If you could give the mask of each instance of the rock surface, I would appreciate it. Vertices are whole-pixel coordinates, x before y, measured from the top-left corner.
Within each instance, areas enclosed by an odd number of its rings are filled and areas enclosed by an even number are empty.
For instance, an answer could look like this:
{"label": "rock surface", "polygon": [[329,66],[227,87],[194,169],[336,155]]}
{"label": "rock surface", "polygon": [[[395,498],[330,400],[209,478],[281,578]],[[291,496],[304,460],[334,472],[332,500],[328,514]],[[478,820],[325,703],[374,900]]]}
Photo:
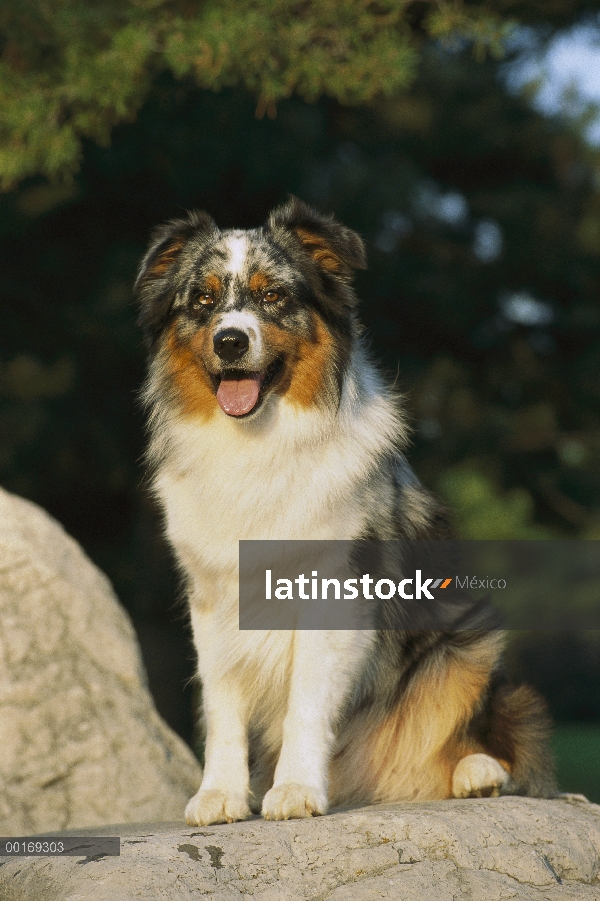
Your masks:
{"label": "rock surface", "polygon": [[592,804],[509,798],[381,806],[351,810],[309,820],[269,822],[256,818],[245,823],[199,828],[170,823],[114,827],[101,833],[121,836],[121,857],[0,859],[0,896],[3,901],[184,901],[206,896],[233,901],[249,895],[261,901],[291,901],[298,898],[314,901],[467,901],[597,901],[600,897],[600,807]]}
{"label": "rock surface", "polygon": [[39,507],[0,490],[0,831],[7,836],[108,823],[181,818],[187,800],[199,785],[201,770],[190,750],[160,719],[149,693],[134,630],[105,576],[92,564],[74,540]]}

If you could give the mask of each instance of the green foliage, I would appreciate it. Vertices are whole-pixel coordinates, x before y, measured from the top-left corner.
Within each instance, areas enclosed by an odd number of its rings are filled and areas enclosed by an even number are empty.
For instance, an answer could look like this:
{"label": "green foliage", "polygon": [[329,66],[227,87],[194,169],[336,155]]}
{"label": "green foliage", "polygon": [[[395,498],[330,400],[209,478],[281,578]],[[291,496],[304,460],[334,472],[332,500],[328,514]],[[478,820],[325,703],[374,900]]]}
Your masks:
{"label": "green foliage", "polygon": [[557,765],[557,772],[559,789],[564,792],[584,794],[591,802],[600,803],[600,771],[598,765],[600,758],[600,726],[591,724],[562,724],[555,728],[553,739],[553,749]]}
{"label": "green foliage", "polygon": [[514,20],[503,20],[484,5],[472,8],[465,6],[461,3],[443,3],[434,8],[427,21],[429,36],[451,45],[459,39],[465,40],[472,43],[475,56],[478,60],[483,61],[488,51],[497,60],[503,56],[506,40],[511,34],[515,24]]}
{"label": "green foliage", "polygon": [[345,103],[364,102],[379,94],[391,95],[414,79],[417,56],[405,18],[409,1],[388,0],[377,4],[360,4],[350,0],[322,0],[302,4],[291,0],[244,0],[213,0],[203,6],[202,15],[192,19],[176,16],[164,45],[164,59],[177,76],[193,74],[200,85],[216,89],[241,83],[268,105],[295,92],[312,102],[325,93]]}
{"label": "green foliage", "polygon": [[377,97],[393,96],[414,82],[422,37],[427,34],[447,40],[459,37],[472,41],[479,56],[488,48],[497,55],[510,25],[485,5],[439,1],[428,16],[415,14],[415,0],[209,0],[193,3],[170,0],[100,0],[91,4],[83,0],[65,0],[52,4],[36,0],[6,0],[0,13],[0,38],[4,47],[0,61],[0,187],[9,188],[22,178],[40,173],[49,177],[70,177],[80,166],[82,137],[106,144],[114,124],[134,118],[158,73],[167,69],[177,77],[192,76],[199,87],[215,90],[238,85],[250,90],[258,100],[258,114],[275,115],[277,102],[295,93],[309,102],[326,95],[346,104],[365,103]]}
{"label": "green foliage", "polygon": [[534,506],[533,498],[525,489],[515,488],[501,495],[492,480],[481,473],[474,467],[464,466],[449,468],[441,479],[438,486],[441,495],[446,501],[454,516],[459,535],[464,539],[484,540],[539,539],[552,537],[552,531],[533,522]]}

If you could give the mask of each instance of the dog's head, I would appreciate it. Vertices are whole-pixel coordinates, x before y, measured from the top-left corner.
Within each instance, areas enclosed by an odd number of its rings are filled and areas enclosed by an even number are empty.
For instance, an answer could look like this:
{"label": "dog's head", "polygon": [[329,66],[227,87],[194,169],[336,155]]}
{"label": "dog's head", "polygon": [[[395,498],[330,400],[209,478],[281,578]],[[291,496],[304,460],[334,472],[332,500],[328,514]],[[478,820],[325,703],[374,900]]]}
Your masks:
{"label": "dog's head", "polygon": [[263,228],[248,231],[220,230],[209,215],[194,211],[184,219],[174,220],[157,229],[141,265],[135,287],[141,304],[140,321],[169,397],[183,412],[207,418],[214,415],[252,419],[273,397],[301,407],[337,403],[355,332],[353,309],[355,299],[351,285],[354,268],[365,268],[365,247],[357,234],[294,198],[272,212]]}

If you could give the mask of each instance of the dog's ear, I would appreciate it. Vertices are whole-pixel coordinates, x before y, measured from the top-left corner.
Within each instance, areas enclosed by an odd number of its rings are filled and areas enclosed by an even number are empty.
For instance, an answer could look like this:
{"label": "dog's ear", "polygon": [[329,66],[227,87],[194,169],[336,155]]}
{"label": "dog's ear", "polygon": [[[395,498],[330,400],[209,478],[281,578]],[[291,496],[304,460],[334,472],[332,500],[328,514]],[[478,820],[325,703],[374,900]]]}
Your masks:
{"label": "dog's ear", "polygon": [[350,281],[354,269],[365,269],[367,264],[364,243],[357,233],[339,223],[331,216],[325,216],[292,195],[286,203],[272,211],[267,221],[267,228],[274,233],[283,231],[292,234],[304,250],[324,273]]}
{"label": "dog's ear", "polygon": [[140,265],[133,291],[139,292],[145,283],[166,277],[172,268],[185,244],[192,236],[209,235],[218,231],[216,224],[210,215],[201,211],[192,211],[183,219],[174,219],[156,228],[152,233],[149,247]]}
{"label": "dog's ear", "polygon": [[168,315],[172,303],[171,276],[176,267],[175,265],[183,249],[190,239],[207,239],[219,232],[214,220],[207,214],[201,211],[192,211],[183,219],[174,219],[159,227],[153,231],[148,249],[141,263],[134,286],[134,293],[140,301],[140,310],[138,322],[152,341],[162,327]]}

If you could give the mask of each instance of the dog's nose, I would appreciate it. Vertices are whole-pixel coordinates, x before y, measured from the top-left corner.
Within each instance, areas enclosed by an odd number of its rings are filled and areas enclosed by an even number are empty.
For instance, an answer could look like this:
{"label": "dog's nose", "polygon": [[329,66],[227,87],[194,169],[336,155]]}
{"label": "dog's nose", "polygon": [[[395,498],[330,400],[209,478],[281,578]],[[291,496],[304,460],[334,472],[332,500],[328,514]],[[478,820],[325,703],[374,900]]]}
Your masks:
{"label": "dog's nose", "polygon": [[248,351],[249,345],[249,338],[246,333],[238,329],[227,329],[217,334],[214,338],[214,350],[216,355],[225,362],[230,363],[238,361]]}

